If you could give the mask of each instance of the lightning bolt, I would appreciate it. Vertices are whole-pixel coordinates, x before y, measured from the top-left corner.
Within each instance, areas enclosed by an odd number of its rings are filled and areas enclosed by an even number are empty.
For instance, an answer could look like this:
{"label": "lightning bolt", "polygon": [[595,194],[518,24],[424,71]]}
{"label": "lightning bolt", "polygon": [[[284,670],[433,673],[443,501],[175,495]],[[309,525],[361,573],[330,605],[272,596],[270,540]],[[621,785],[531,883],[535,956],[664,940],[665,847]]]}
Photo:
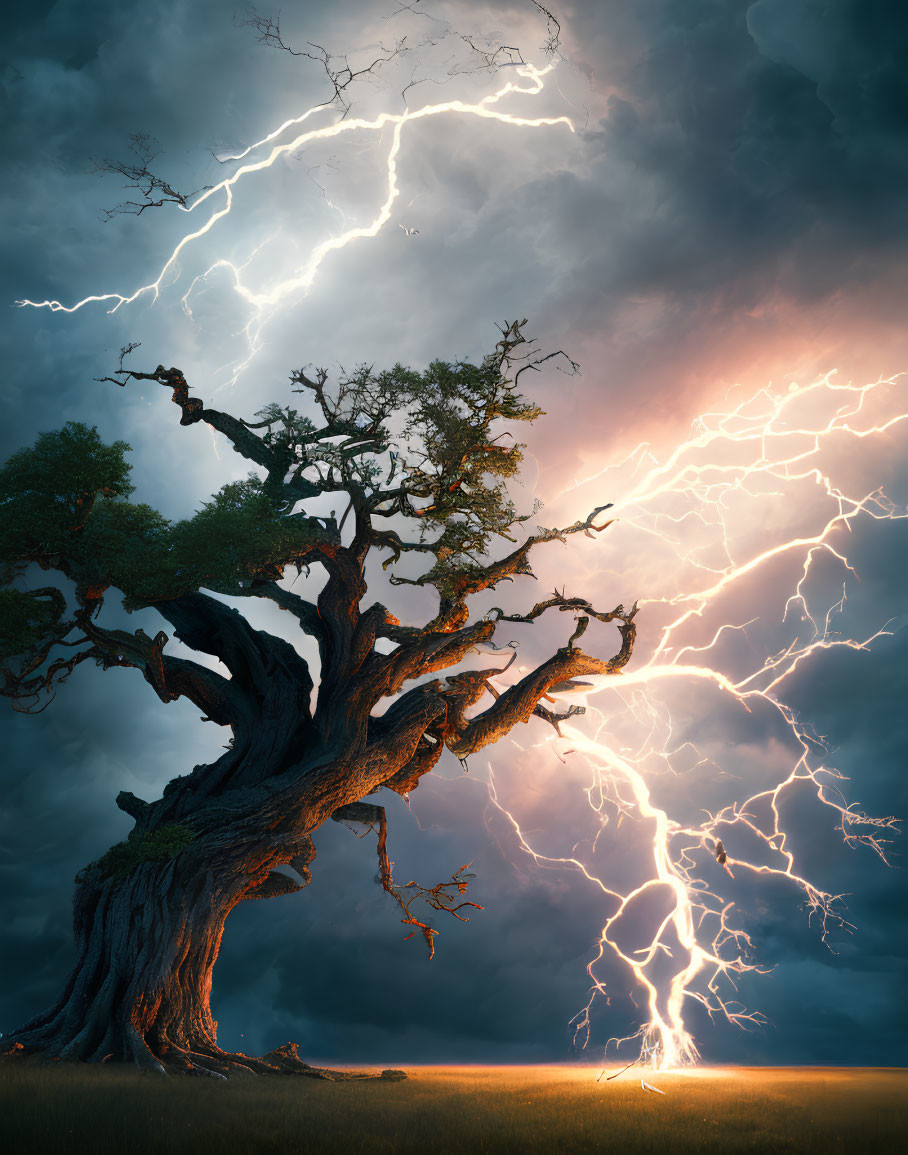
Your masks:
{"label": "lightning bolt", "polygon": [[[505,803],[490,766],[488,789],[492,805],[509,822],[521,850],[542,867],[577,869],[594,887],[609,911],[588,968],[590,999],[572,1022],[579,1042],[587,1045],[594,1003],[609,996],[597,970],[608,955],[626,965],[643,995],[647,1017],[633,1036],[609,1042],[637,1045],[637,1061],[662,1070],[696,1062],[699,1050],[683,1015],[690,1000],[742,1029],[762,1025],[766,1019],[736,1001],[736,979],[749,972],[762,973],[724,874],[740,895],[746,885],[777,879],[796,889],[826,943],[833,926],[851,932],[839,895],[830,893],[801,870],[783,808],[788,798],[806,787],[834,815],[845,845],[867,847],[884,860],[895,817],[873,817],[845,799],[843,775],[829,762],[830,748],[783,696],[794,675],[832,649],[866,650],[889,633],[885,623],[862,637],[843,636],[835,629],[846,610],[848,582],[859,578],[843,542],[859,519],[900,520],[908,516],[878,488],[854,494],[831,477],[830,459],[870,438],[884,440],[908,415],[898,409],[900,375],[862,386],[838,384],[831,373],[806,386],[793,386],[784,394],[765,388],[730,408],[698,416],[686,438],[660,462],[649,444],[640,444],[622,461],[576,483],[555,500],[572,502],[578,491],[609,492],[622,527],[622,547],[633,559],[620,580],[658,587],[639,601],[650,617],[653,641],[642,662],[617,677],[590,678],[582,694],[597,721],[593,734],[562,724],[562,737],[542,744],[582,759],[590,776],[584,789],[598,830],[585,849],[578,842],[566,856],[543,854],[516,817],[521,801]],[[771,786],[747,790],[695,823],[669,813],[680,775],[692,783],[706,769],[710,787],[741,781],[687,742],[677,745],[665,695],[694,685],[706,690],[713,710],[724,701],[784,730],[790,749],[778,757]],[[783,646],[754,661],[753,639],[772,612],[767,608],[743,623],[725,620],[729,595],[763,601],[781,566],[787,566],[793,586],[776,609],[775,627],[790,631]],[[619,889],[596,864],[599,836],[608,828],[614,842],[628,817],[638,879]],[[813,580],[822,557],[841,571],[841,595],[818,611],[823,582]],[[641,946],[626,942],[646,903],[657,911]],[[694,765],[676,769],[680,757]]]}
{"label": "lightning bolt", "polygon": [[[376,237],[391,218],[399,193],[397,165],[406,126],[436,116],[454,115],[493,121],[516,128],[567,127],[572,134],[575,126],[568,116],[529,118],[512,114],[497,107],[510,96],[537,97],[542,93],[545,79],[555,67],[554,61],[539,69],[528,62],[508,66],[516,77],[472,104],[459,99],[431,104],[398,113],[384,112],[370,119],[357,118],[341,119],[329,125],[297,131],[327,107],[319,104],[288,120],[239,153],[219,156],[222,162],[242,161],[232,174],[199,194],[192,203],[178,209],[189,214],[208,212],[204,222],[181,237],[153,280],[128,292],[112,291],[93,293],[69,305],[56,300],[17,300],[17,306],[72,313],[94,303],[108,304],[110,314],[147,296],[156,303],[167,280],[179,275],[181,257],[193,244],[209,234],[232,214],[235,191],[240,183],[272,169],[278,161],[313,143],[366,134],[379,134],[390,128],[390,143],[385,158],[385,195],[370,221],[321,240],[292,273],[262,288],[253,288],[242,275],[257,250],[240,266],[221,256],[192,281],[180,300],[186,314],[191,317],[191,298],[198,285],[216,270],[228,270],[234,290],[250,309],[250,319],[244,329],[250,356],[234,367],[233,382],[259,349],[262,329],[277,308],[307,294],[327,256],[359,240]],[[267,150],[259,160],[250,159],[261,150]]]}

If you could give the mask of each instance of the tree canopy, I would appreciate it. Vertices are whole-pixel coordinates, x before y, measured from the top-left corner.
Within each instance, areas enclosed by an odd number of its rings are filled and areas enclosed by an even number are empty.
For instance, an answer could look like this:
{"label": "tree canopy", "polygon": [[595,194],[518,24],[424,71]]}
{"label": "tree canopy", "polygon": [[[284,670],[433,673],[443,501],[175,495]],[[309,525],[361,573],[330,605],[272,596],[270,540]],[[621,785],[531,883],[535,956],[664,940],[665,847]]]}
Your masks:
{"label": "tree canopy", "polygon": [[[448,749],[462,760],[534,716],[553,726],[581,710],[556,704],[578,674],[618,674],[632,655],[636,607],[602,611],[557,591],[523,613],[471,612],[471,597],[532,571],[529,554],[537,545],[607,528],[602,506],[565,529],[525,528],[537,510],[519,513],[506,486],[519,470],[523,447],[510,426],[537,418],[541,411],[518,391],[519,377],[561,354],[538,356],[515,321],[482,363],[435,361],[423,370],[358,368],[329,386],[327,371],[300,369],[290,376],[302,407],[271,404],[249,421],[204,405],[176,367],[142,371],[123,367],[105,379],[123,387],[136,380],[169,388],[183,426],[206,422],[256,468],[245,480],[227,483],[187,519],[173,521],[133,498],[125,442],[104,443],[95,428],[73,421],[14,454],[0,472],[0,509],[7,530],[0,545],[0,689],[21,710],[41,709],[81,662],[138,670],[164,703],[184,697],[232,734],[221,757],[173,779],[153,802],[122,791],[115,801],[136,822],[128,837],[78,874],[74,906],[79,961],[59,1002],[3,1042],[63,1058],[101,1060],[111,1055],[156,1070],[300,1069],[298,1057],[226,1055],[219,1047],[207,1000],[224,922],[237,902],[290,894],[308,884],[315,850],[311,835],[329,818],[375,829],[382,887],[396,900],[404,923],[432,949],[434,933],[418,903],[464,919],[467,866],[435,886],[395,883],[387,850],[384,808],[369,800],[383,787],[406,796]],[[531,623],[551,608],[577,617],[573,632],[551,657],[500,691],[491,681],[511,666],[459,668],[479,646],[490,645],[499,623]],[[435,613],[428,622],[399,621],[380,601],[367,604],[366,561],[378,556],[393,585],[434,589]],[[263,598],[289,614],[319,649],[318,693],[303,649],[253,625],[225,599]],[[218,658],[218,668],[167,651],[171,634],[103,625],[105,602],[114,595],[131,611],[153,609],[190,650]],[[592,657],[576,645],[591,618],[617,624],[621,645],[611,658]],[[312,599],[297,591],[297,579],[317,565],[325,572]],[[32,584],[38,569],[54,576],[51,585]]]}
{"label": "tree canopy", "polygon": [[[304,630],[325,638],[317,607],[277,586],[287,569],[322,564],[348,599],[363,597],[361,567],[369,550],[380,550],[393,583],[435,587],[440,597],[437,616],[425,626],[400,626],[378,605],[366,612],[373,634],[404,645],[427,633],[454,634],[468,625],[468,598],[518,574],[531,575],[528,555],[533,545],[577,532],[603,529],[590,517],[562,530],[539,530],[503,558],[489,560],[500,541],[516,544],[516,528],[537,512],[518,514],[505,482],[519,472],[523,448],[507,425],[535,420],[543,412],[517,390],[519,374],[561,354],[518,356],[524,322],[504,326],[499,344],[481,363],[433,361],[423,372],[397,365],[381,372],[363,365],[330,388],[326,371],[301,369],[290,375],[294,390],[315,402],[315,420],[289,405],[269,404],[250,422],[207,407],[190,393],[181,371],[159,366],[150,374],[122,367],[109,381],[152,380],[170,388],[184,426],[204,421],[230,439],[236,451],[260,468],[245,480],[226,484],[187,519],[171,522],[148,504],[133,502],[126,442],[103,443],[96,429],[73,421],[14,454],[0,470],[0,505],[6,531],[0,546],[0,650],[4,694],[25,709],[89,657],[102,665],[137,665],[164,698],[177,696],[162,674],[162,642],[103,630],[96,622],[107,592],[118,590],[128,611],[174,603],[204,589],[224,595],[268,597],[297,615]],[[631,613],[597,614],[585,601],[555,597],[550,604],[624,623],[625,645],[616,661],[625,661],[632,643]],[[325,493],[342,494],[349,506],[340,519],[308,514],[305,501]],[[24,588],[21,580],[31,564],[69,579],[75,588],[69,600],[59,585]],[[404,553],[424,556],[428,564],[416,578],[394,572]],[[470,641],[493,634],[492,622],[479,622],[470,630]],[[353,542],[342,545],[342,528],[352,514]]]}

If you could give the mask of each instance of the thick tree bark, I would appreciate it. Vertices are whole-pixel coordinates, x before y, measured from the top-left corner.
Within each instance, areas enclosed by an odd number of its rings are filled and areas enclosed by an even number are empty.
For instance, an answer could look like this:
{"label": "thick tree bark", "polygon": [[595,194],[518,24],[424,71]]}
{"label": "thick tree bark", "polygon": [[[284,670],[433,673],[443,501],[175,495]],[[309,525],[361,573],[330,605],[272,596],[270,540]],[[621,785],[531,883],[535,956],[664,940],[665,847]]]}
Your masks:
{"label": "thick tree bark", "polygon": [[[477,671],[419,685],[400,695],[382,717],[372,717],[362,705],[358,727],[345,718],[328,729],[328,743],[319,735],[303,741],[294,719],[311,727],[307,701],[310,682],[297,669],[274,663],[259,684],[255,724],[236,723],[237,743],[217,762],[171,782],[160,800],[150,804],[123,792],[116,803],[137,821],[131,836],[79,874],[73,908],[78,961],[58,1002],[3,1040],[3,1054],[37,1053],[54,1060],[131,1062],[148,1071],[208,1074],[288,1072],[333,1077],[301,1062],[292,1046],[258,1059],[220,1049],[209,1005],[213,971],[228,914],[241,900],[278,897],[306,886],[314,850],[310,834],[334,814],[342,814],[383,785],[405,794],[435,765],[445,746],[462,756],[494,741],[519,721],[527,721],[549,686],[580,673],[616,673],[628,656],[632,627],[628,622],[625,648],[608,663],[567,646],[471,719],[465,712],[479,701],[494,670]],[[369,668],[350,680],[349,697],[398,682],[391,657],[380,679]],[[490,631],[488,622],[445,637],[445,647],[457,653]],[[247,628],[232,613],[219,623],[222,632]],[[424,670],[435,665],[431,647],[413,657]],[[274,868],[290,865],[295,877]],[[349,701],[333,715],[348,713]]]}
{"label": "thick tree bark", "polygon": [[[238,871],[235,859],[200,868],[196,848],[167,860],[143,862],[130,872],[104,876],[104,867],[94,863],[79,875],[73,903],[78,960],[57,1003],[3,1040],[3,1055],[14,1058],[38,1055],[43,1059],[91,1062],[126,1062],[158,1074],[181,1073],[223,1078],[238,1074],[292,1074],[331,1080],[369,1078],[374,1075],[314,1067],[302,1061],[293,1042],[278,1048],[261,1058],[223,1051],[217,1044],[217,1022],[212,1018],[209,1001],[214,967],[228,913],[243,899],[276,897],[299,890],[309,882],[308,865],[315,853],[310,839],[301,838],[301,852],[292,861],[299,878],[271,870],[261,883]],[[402,1071],[384,1070],[378,1077],[392,1080],[406,1077]]]}
{"label": "thick tree bark", "polygon": [[[214,600],[197,595],[163,607],[181,634],[238,669],[230,688],[236,702],[233,744],[217,762],[171,782],[157,802],[149,803],[123,792],[116,803],[137,822],[129,839],[86,868],[77,879],[73,921],[79,959],[58,1002],[2,1041],[4,1053],[36,1053],[57,1060],[132,1062],[147,1070],[226,1076],[233,1072],[290,1072],[331,1077],[302,1063],[291,1046],[259,1059],[219,1049],[209,1005],[213,971],[227,917],[239,901],[290,894],[308,884],[313,830],[384,786],[405,794],[435,765],[445,746],[462,757],[496,740],[517,722],[528,720],[549,688],[576,675],[617,673],[629,657],[633,639],[633,612],[614,611],[602,618],[619,618],[624,645],[610,662],[592,658],[570,644],[475,715],[468,714],[486,692],[489,677],[504,670],[486,669],[426,682],[399,695],[384,715],[370,715],[376,698],[399,689],[406,678],[448,665],[491,634],[493,623],[483,621],[450,633],[405,638],[393,655],[375,655],[370,637],[360,656],[349,641],[337,680],[346,684],[345,700],[320,700],[315,718],[309,710],[310,678],[303,662],[288,644],[251,629],[239,615]],[[378,607],[361,615],[358,622],[385,620]],[[293,877],[276,868],[290,865]]]}
{"label": "thick tree bark", "polygon": [[244,1056],[225,1054],[216,1044],[216,1025],[208,1006],[214,968],[227,915],[242,898],[288,893],[305,885],[282,874],[266,874],[265,883],[255,886],[248,874],[236,870],[236,860],[201,863],[199,849],[194,846],[167,859],[140,862],[127,872],[100,860],[79,875],[73,906],[78,960],[58,1003],[3,1040],[6,1046],[42,1052],[46,1057],[87,1061],[132,1061],[142,1068],[163,1072],[170,1070],[221,1075],[233,1070],[266,1071],[269,1066]]}

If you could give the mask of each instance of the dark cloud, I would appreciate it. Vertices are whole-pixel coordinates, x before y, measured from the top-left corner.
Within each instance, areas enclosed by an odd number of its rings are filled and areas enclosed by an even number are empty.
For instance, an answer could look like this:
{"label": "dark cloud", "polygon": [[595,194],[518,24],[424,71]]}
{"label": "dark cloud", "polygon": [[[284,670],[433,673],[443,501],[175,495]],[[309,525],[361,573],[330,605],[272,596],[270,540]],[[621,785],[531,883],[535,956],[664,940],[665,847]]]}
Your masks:
{"label": "dark cloud", "polygon": [[[571,255],[571,314],[627,322],[616,306],[629,296],[667,296],[688,316],[704,309],[745,309],[777,289],[803,301],[822,299],[849,285],[897,273],[906,241],[904,79],[898,46],[905,40],[904,17],[885,6],[859,4],[660,2],[635,5],[631,17],[623,5],[577,6],[572,30],[579,58],[604,50],[607,65],[595,68],[604,107],[602,118],[586,132],[593,166],[584,178],[537,190],[537,200],[571,207],[558,216],[559,248]],[[613,39],[610,17],[633,25],[626,38]],[[589,246],[590,221],[596,221],[597,245]]]}

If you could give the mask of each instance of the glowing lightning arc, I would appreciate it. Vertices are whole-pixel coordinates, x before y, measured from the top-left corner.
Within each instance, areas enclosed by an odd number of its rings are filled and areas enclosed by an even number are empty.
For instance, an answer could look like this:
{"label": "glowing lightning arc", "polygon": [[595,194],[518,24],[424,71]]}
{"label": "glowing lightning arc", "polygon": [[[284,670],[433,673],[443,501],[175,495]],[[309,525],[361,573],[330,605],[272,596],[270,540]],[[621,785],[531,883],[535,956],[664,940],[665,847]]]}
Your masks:
{"label": "glowing lightning arc", "polygon": [[[333,124],[303,132],[280,144],[275,144],[263,159],[243,164],[231,175],[200,194],[194,202],[180,211],[194,212],[220,194],[224,197],[223,206],[212,212],[203,225],[181,238],[153,281],[141,286],[130,293],[108,292],[89,295],[69,306],[55,300],[33,301],[26,298],[15,303],[21,307],[43,308],[70,313],[96,302],[113,302],[110,314],[148,293],[157,301],[164,279],[188,246],[211,231],[232,209],[234,187],[244,178],[271,168],[280,157],[291,154],[309,144],[360,132],[377,132],[389,126],[393,128],[392,142],[386,158],[387,192],[379,211],[368,225],[352,228],[317,245],[303,266],[292,275],[264,291],[257,292],[244,285],[239,269],[222,259],[217,264],[234,268],[234,288],[256,311],[257,316],[295,293],[308,291],[325,257],[358,239],[375,237],[391,217],[391,210],[399,194],[397,179],[397,162],[404,126],[426,118],[446,114],[458,114],[496,121],[510,126],[534,128],[564,124],[573,133],[574,125],[568,116],[531,118],[519,117],[493,107],[510,95],[538,96],[543,90],[543,79],[554,69],[554,62],[540,69],[530,64],[514,65],[514,72],[529,83],[524,85],[511,81],[474,103],[452,100],[398,113],[383,113],[372,119],[343,119]],[[287,129],[303,123],[325,106],[319,105],[290,120],[234,157],[221,158],[227,160],[241,159],[273,141]]]}
{"label": "glowing lightning arc", "polygon": [[[752,938],[734,923],[735,903],[701,878],[703,859],[714,859],[731,880],[776,877],[800,889],[810,914],[819,917],[824,942],[832,925],[853,930],[841,912],[840,896],[826,892],[799,870],[782,814],[782,799],[797,786],[811,788],[820,804],[834,812],[845,844],[866,846],[887,861],[885,831],[895,829],[895,817],[875,818],[848,804],[841,791],[843,776],[825,760],[829,748],[778,694],[798,669],[834,647],[863,650],[888,633],[884,625],[860,640],[839,636],[832,627],[845,610],[846,592],[822,613],[812,609],[811,577],[815,561],[821,554],[842,568],[846,578],[858,576],[836,539],[859,518],[893,521],[908,517],[880,490],[851,496],[831,480],[822,455],[832,437],[880,438],[908,418],[908,412],[891,412],[876,420],[864,415],[872,400],[891,408],[901,379],[894,377],[863,386],[839,385],[830,374],[807,386],[794,386],[782,395],[764,389],[731,410],[698,417],[690,436],[660,463],[646,445],[560,494],[558,502],[589,486],[608,484],[626,545],[636,537],[649,544],[646,569],[678,587],[639,599],[652,615],[667,611],[668,618],[644,661],[615,677],[590,678],[585,690],[586,701],[609,692],[619,708],[600,707],[596,736],[562,725],[564,752],[584,758],[592,777],[586,793],[602,833],[613,817],[631,816],[647,833],[639,883],[622,892],[606,884],[594,865],[597,836],[586,859],[576,848],[564,858],[537,852],[514,814],[520,802],[505,805],[490,766],[488,790],[491,803],[511,824],[521,849],[542,867],[574,868],[595,885],[610,909],[588,968],[592,994],[573,1024],[583,1045],[589,1038],[593,1002],[608,995],[595,969],[610,952],[628,968],[645,997],[648,1018],[628,1040],[639,1045],[638,1061],[663,1070],[695,1062],[699,1052],[682,1014],[687,999],[741,1027],[760,1025],[764,1018],[734,1000],[736,976],[765,969],[754,963]],[[674,820],[654,796],[676,777],[671,717],[653,694],[698,684],[745,709],[767,711],[782,723],[792,741],[792,762],[771,785],[724,806],[696,826]],[[716,652],[723,637],[760,625],[759,616],[742,625],[723,621],[710,632],[708,624],[732,589],[764,581],[769,567],[787,559],[799,570],[792,592],[784,599],[780,623],[796,632],[778,651],[733,676]],[[642,897],[668,894],[668,909],[641,948],[631,950],[620,943],[621,920]],[[784,496],[784,509],[805,510],[793,532],[777,525],[769,545],[733,527],[760,519],[761,507]],[[673,560],[654,567],[651,551],[658,545]],[[809,635],[801,638],[792,611],[796,606]],[[693,641],[689,631],[707,626],[705,639]],[[705,564],[704,552],[726,560]],[[734,516],[743,501],[750,517]],[[697,751],[699,768],[712,762]]]}

